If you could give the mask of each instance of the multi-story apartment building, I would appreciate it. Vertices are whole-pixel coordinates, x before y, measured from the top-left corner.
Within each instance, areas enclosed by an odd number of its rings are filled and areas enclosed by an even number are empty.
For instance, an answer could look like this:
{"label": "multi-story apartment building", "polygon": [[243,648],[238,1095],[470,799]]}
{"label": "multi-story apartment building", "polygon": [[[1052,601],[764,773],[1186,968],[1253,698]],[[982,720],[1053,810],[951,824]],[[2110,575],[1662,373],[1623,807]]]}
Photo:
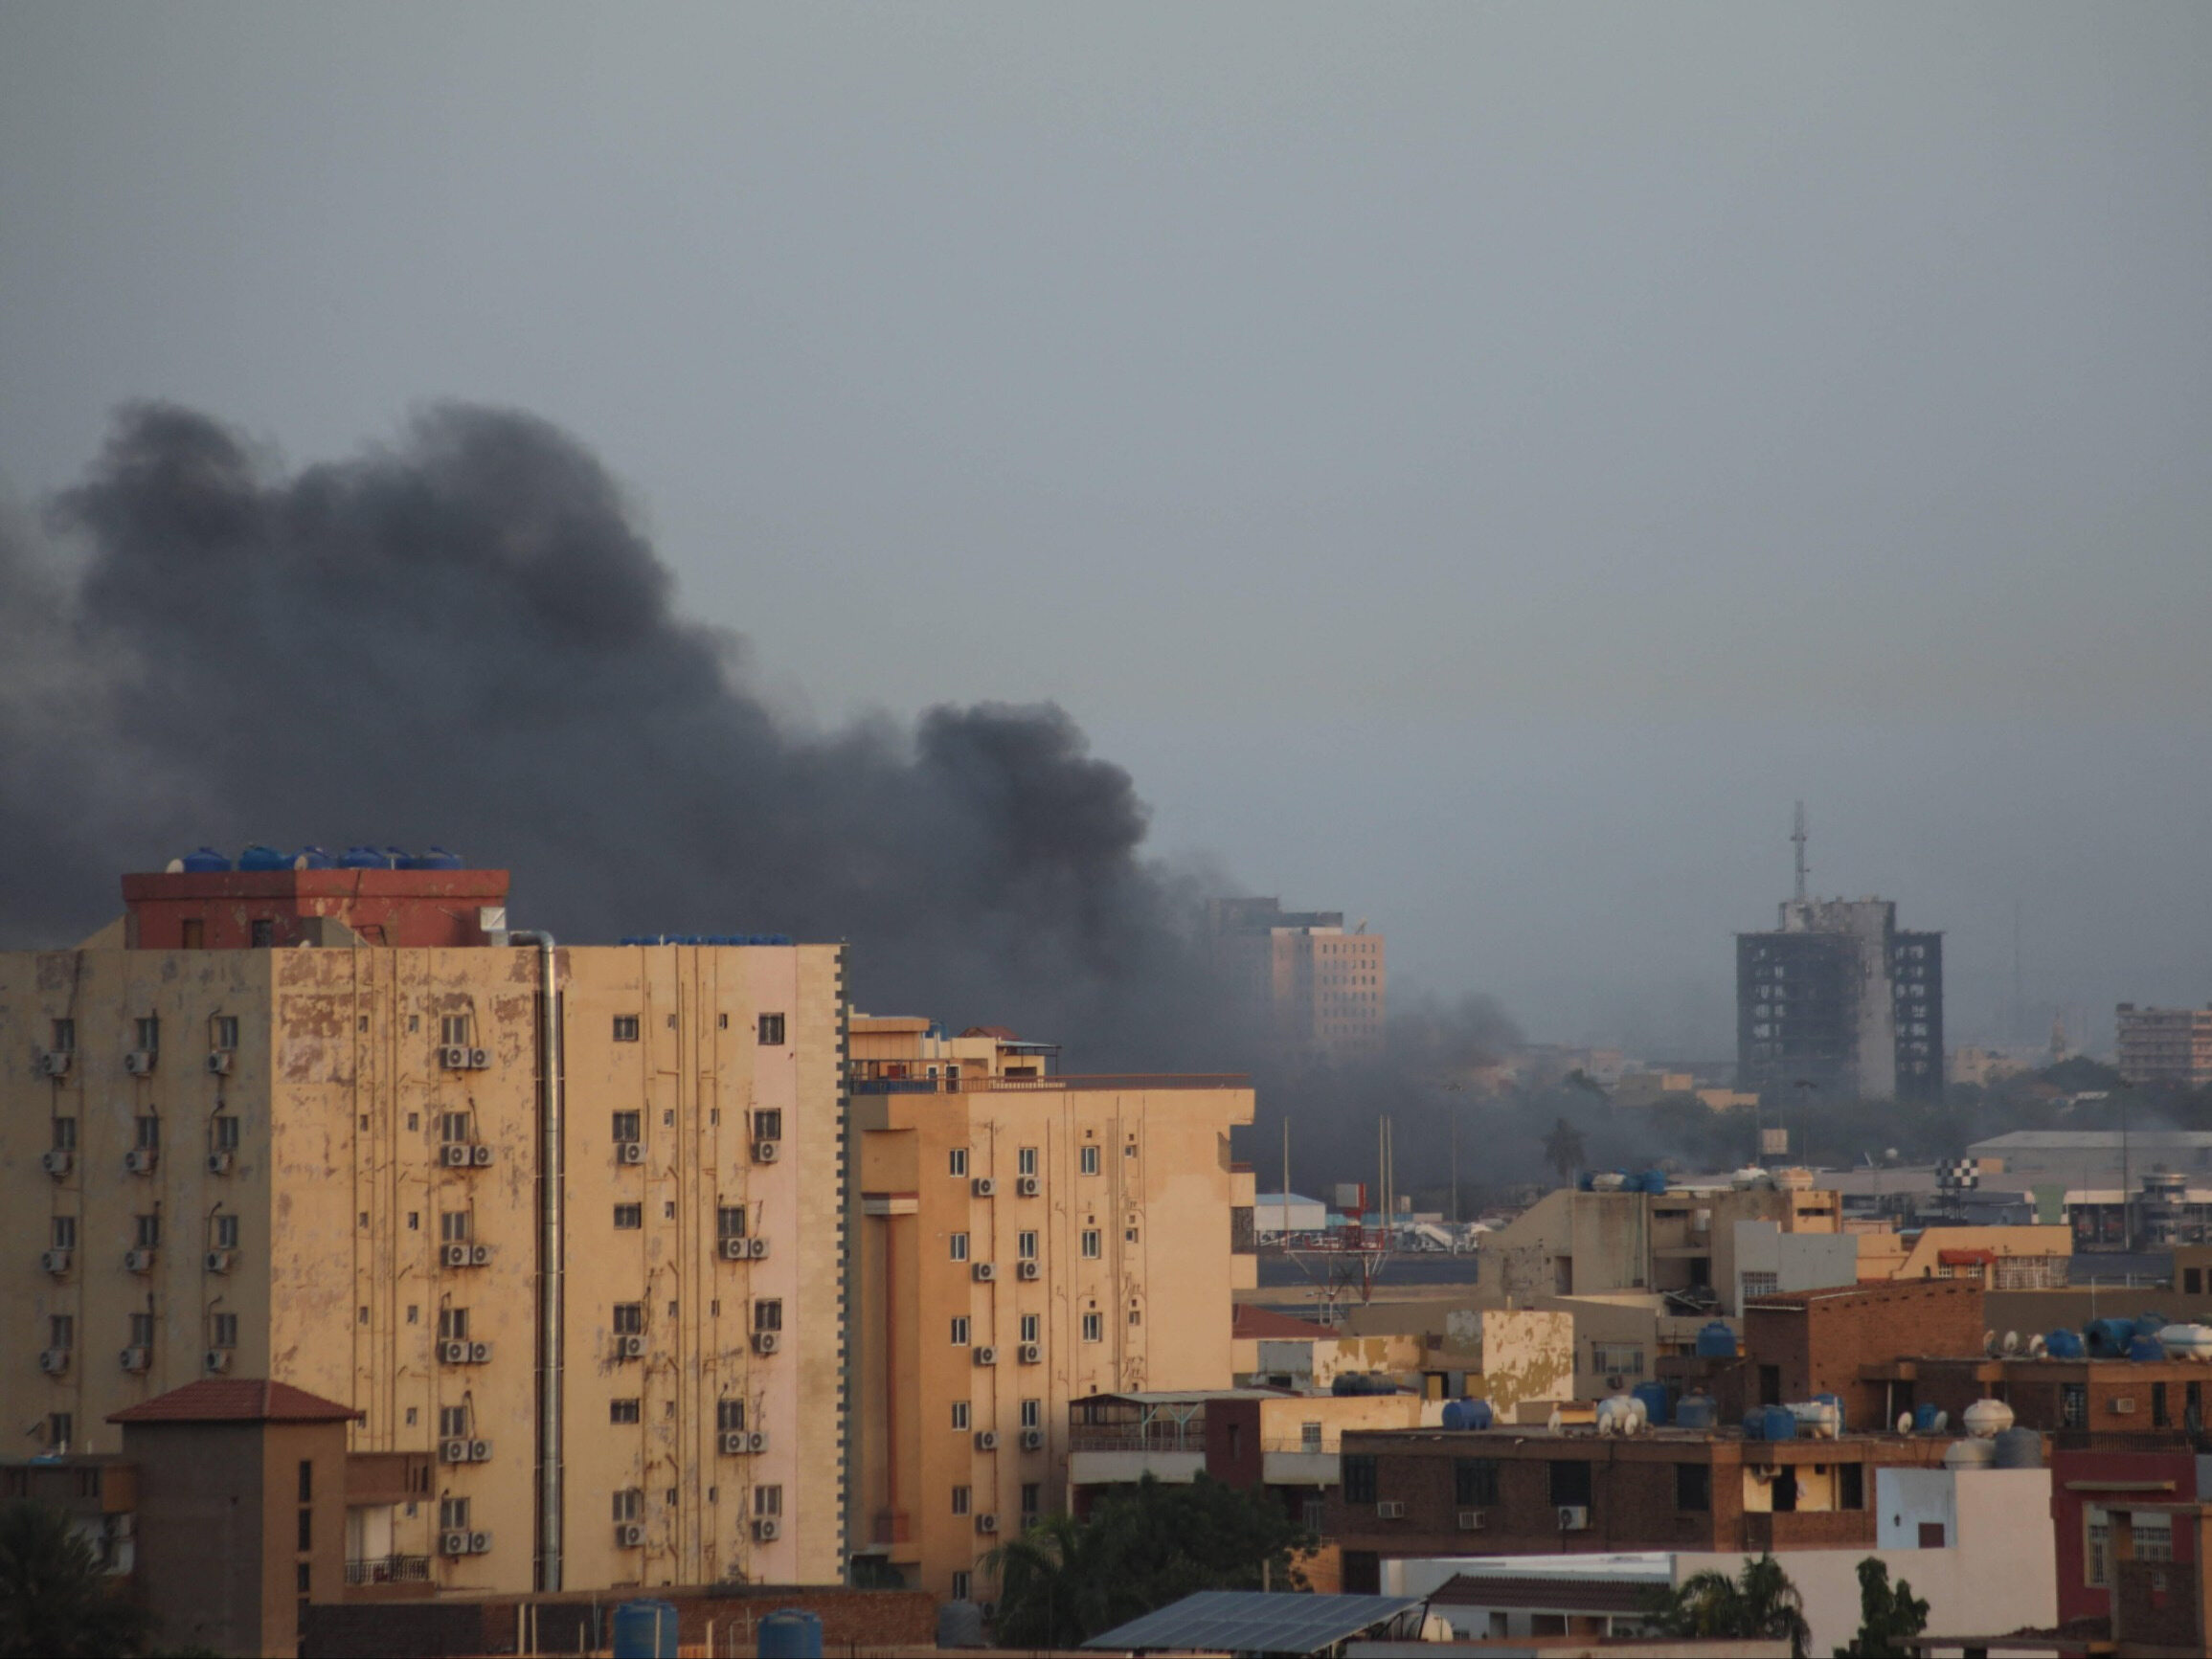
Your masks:
{"label": "multi-story apartment building", "polygon": [[1069,1401],[1119,1390],[1222,1389],[1231,1382],[1231,1289],[1255,1282],[1250,1249],[1253,1175],[1230,1165],[1230,1130],[1252,1119],[1254,1096],[1243,1077],[1089,1077],[1055,1074],[1050,1048],[982,1028],[950,1038],[923,1020],[851,1017],[851,1109],[859,1154],[852,1230],[852,1523],[858,1572],[949,1595],[991,1599],[984,1558],[995,1544],[1066,1504]]}
{"label": "multi-story apartment building", "polygon": [[1894,903],[1876,899],[1855,901],[1802,899],[1782,902],[1776,930],[1737,935],[1739,1087],[1785,1096],[1803,1084],[1831,1095],[1930,1101],[1941,1099],[1944,1081],[1942,933],[1897,930]]}
{"label": "multi-story apartment building", "polygon": [[430,1454],[424,1489],[348,1511],[348,1571],[483,1592],[756,1580],[833,1581],[842,1569],[843,961],[840,947],[711,940],[575,948],[508,930],[504,870],[282,867],[126,876],[124,918],[78,950],[0,953],[0,1416],[53,1449],[113,1451],[109,1415],[212,1374],[275,1379],[360,1410],[350,1450]]}
{"label": "multi-story apartment building", "polygon": [[2130,1085],[2168,1086],[2195,1090],[2212,1084],[2212,1004],[2201,1010],[2139,1007],[2132,1003],[2119,1003],[2116,1010],[2118,1070]]}
{"label": "multi-story apartment building", "polygon": [[1384,937],[1360,926],[1347,933],[1341,911],[1286,912],[1275,898],[1211,899],[1208,905],[1207,936],[1213,965],[1241,1004],[1259,1020],[1272,1040],[1308,1058],[1349,1059],[1377,1054],[1383,1045],[1387,1007],[1387,951]]}

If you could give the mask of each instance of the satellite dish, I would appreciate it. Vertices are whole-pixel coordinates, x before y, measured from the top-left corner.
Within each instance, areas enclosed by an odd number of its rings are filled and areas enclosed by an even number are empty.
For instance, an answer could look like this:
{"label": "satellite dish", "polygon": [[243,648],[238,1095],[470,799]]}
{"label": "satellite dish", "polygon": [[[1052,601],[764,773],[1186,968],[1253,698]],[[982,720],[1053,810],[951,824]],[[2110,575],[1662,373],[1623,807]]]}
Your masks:
{"label": "satellite dish", "polygon": [[2029,1356],[2039,1358],[2045,1356],[2047,1349],[2046,1339],[2039,1334],[2029,1337],[2027,1350]]}
{"label": "satellite dish", "polygon": [[1546,1427],[1548,1431],[1555,1434],[1561,1431],[1563,1424],[1563,1415],[1561,1410],[1558,1406],[1554,1405],[1546,1421]]}
{"label": "satellite dish", "polygon": [[1899,1415],[1895,1426],[1897,1432],[1901,1434],[1909,1433],[1912,1427],[1913,1420],[1911,1413],[1904,1412]]}
{"label": "satellite dish", "polygon": [[2008,1356],[2017,1356],[2020,1350],[2021,1340],[2018,1331],[2009,1331],[2004,1334],[2002,1341],[2002,1353]]}
{"label": "satellite dish", "polygon": [[1984,1340],[1986,1356],[1994,1358],[1999,1355],[1999,1340],[1997,1333],[1993,1330],[1986,1331]]}

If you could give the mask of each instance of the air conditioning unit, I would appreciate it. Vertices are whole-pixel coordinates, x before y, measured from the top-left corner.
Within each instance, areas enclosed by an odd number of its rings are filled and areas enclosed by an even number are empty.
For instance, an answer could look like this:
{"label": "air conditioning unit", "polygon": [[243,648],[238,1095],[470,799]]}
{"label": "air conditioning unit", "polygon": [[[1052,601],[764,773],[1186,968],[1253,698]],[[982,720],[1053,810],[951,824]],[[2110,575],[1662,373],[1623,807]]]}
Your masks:
{"label": "air conditioning unit", "polygon": [[1394,1519],[1403,1518],[1405,1512],[1405,1504],[1399,1500],[1380,1500],[1375,1505],[1377,1519]]}
{"label": "air conditioning unit", "polygon": [[2110,1400],[2110,1408],[2113,1415],[2133,1415],[2136,1409],[2135,1400],[2132,1397],[2117,1397]]}
{"label": "air conditioning unit", "polygon": [[770,1240],[764,1236],[756,1236],[748,1241],[750,1258],[754,1260],[766,1260],[770,1253]]}
{"label": "air conditioning unit", "polygon": [[442,1069],[459,1070],[467,1068],[469,1050],[463,1045],[443,1045],[438,1049],[439,1063]]}
{"label": "air conditioning unit", "polygon": [[472,1462],[486,1462],[490,1460],[492,1449],[492,1442],[486,1438],[473,1438],[468,1443],[468,1460]]}
{"label": "air conditioning unit", "polygon": [[213,1176],[227,1176],[233,1173],[235,1165],[235,1154],[227,1151],[209,1152],[205,1161],[207,1173]]}
{"label": "air conditioning unit", "polygon": [[66,1274],[70,1268],[73,1253],[69,1248],[50,1248],[40,1254],[40,1269],[56,1277]]}
{"label": "air conditioning unit", "polygon": [[643,1358],[645,1349],[645,1339],[643,1334],[617,1334],[613,1339],[612,1356],[616,1360],[623,1360]]}
{"label": "air conditioning unit", "polygon": [[488,1167],[494,1162],[494,1150],[489,1144],[473,1144],[468,1149],[470,1155],[469,1161],[472,1167],[483,1168]]}
{"label": "air conditioning unit", "polygon": [[47,1375],[61,1375],[67,1371],[71,1360],[71,1350],[64,1348],[50,1348],[42,1351],[40,1356],[40,1369]]}
{"label": "air conditioning unit", "polygon": [[151,1248],[135,1248],[125,1252],[125,1266],[127,1270],[134,1273],[143,1274],[150,1272],[155,1265],[156,1251]]}
{"label": "air conditioning unit", "polygon": [[720,1243],[720,1253],[726,1261],[742,1261],[750,1258],[750,1241],[742,1237],[725,1238]]}
{"label": "air conditioning unit", "polygon": [[998,1530],[998,1516],[992,1513],[982,1513],[976,1515],[976,1531],[984,1536],[995,1535]]}
{"label": "air conditioning unit", "polygon": [[755,1353],[762,1356],[773,1355],[778,1351],[779,1336],[778,1333],[771,1331],[760,1331],[753,1334],[752,1346]]}
{"label": "air conditioning unit", "polygon": [[469,1441],[463,1438],[450,1438],[440,1441],[440,1460],[446,1464],[459,1464],[468,1461]]}
{"label": "air conditioning unit", "polygon": [[633,1549],[642,1547],[643,1542],[643,1526],[637,1522],[621,1522],[615,1525],[615,1546],[619,1549]]}
{"label": "air conditioning unit", "polygon": [[69,1150],[55,1148],[41,1155],[41,1167],[47,1175],[57,1178],[67,1177],[73,1166],[73,1155]]}
{"label": "air conditioning unit", "polygon": [[743,1430],[727,1430],[719,1432],[718,1448],[723,1455],[744,1455],[748,1450],[748,1435]]}
{"label": "air conditioning unit", "polygon": [[468,1060],[467,1065],[469,1069],[487,1069],[490,1065],[490,1056],[487,1049],[481,1047],[471,1047],[468,1051]]}
{"label": "air conditioning unit", "polygon": [[624,1141],[616,1144],[616,1159],[619,1164],[629,1166],[642,1165],[644,1161],[646,1152],[643,1142],[636,1141]]}
{"label": "air conditioning unit", "polygon": [[211,1348],[204,1353],[204,1369],[211,1374],[226,1374],[230,1371],[233,1360],[233,1350],[218,1348]]}
{"label": "air conditioning unit", "polygon": [[995,1179],[989,1177],[978,1177],[972,1180],[972,1191],[974,1198],[988,1199],[996,1197],[997,1187]]}
{"label": "air conditioning unit", "polygon": [[225,1076],[231,1074],[234,1059],[232,1052],[227,1050],[214,1050],[206,1055],[206,1069],[211,1075]]}
{"label": "air conditioning unit", "polygon": [[1023,1176],[1016,1178],[1016,1195],[1025,1198],[1034,1198],[1041,1195],[1041,1179],[1034,1176]]}
{"label": "air conditioning unit", "polygon": [[752,1149],[754,1162],[764,1164],[775,1163],[780,1155],[780,1143],[775,1139],[755,1140]]}
{"label": "air conditioning unit", "polygon": [[491,1245],[481,1244],[468,1245],[469,1257],[469,1266],[474,1267],[485,1267],[489,1265],[491,1260]]}
{"label": "air conditioning unit", "polygon": [[764,1454],[769,1448],[769,1434],[763,1430],[755,1430],[746,1434],[747,1451],[751,1454]]}
{"label": "air conditioning unit", "polygon": [[469,1245],[462,1243],[451,1243],[441,1245],[441,1263],[447,1268],[467,1267],[470,1264]]}
{"label": "air conditioning unit", "polygon": [[972,1272],[974,1280],[981,1283],[990,1283],[995,1281],[996,1277],[995,1264],[987,1262],[973,1263]]}
{"label": "air conditioning unit", "polygon": [[449,1168],[467,1168],[471,1162],[471,1149],[466,1143],[447,1143],[441,1147],[440,1158],[443,1165]]}
{"label": "air conditioning unit", "polygon": [[756,1539],[764,1542],[776,1541],[780,1536],[780,1520],[772,1516],[761,1516],[754,1519],[752,1523],[753,1534]]}
{"label": "air conditioning unit", "polygon": [[1459,1530],[1472,1531],[1483,1530],[1485,1525],[1485,1513],[1480,1510],[1462,1510],[1457,1513],[1457,1523]]}
{"label": "air conditioning unit", "polygon": [[1041,1277],[1041,1265],[1033,1260],[1026,1260],[1019,1263],[1017,1268],[1017,1277],[1024,1281],[1038,1281]]}
{"label": "air conditioning unit", "polygon": [[439,1345],[439,1357],[442,1363],[455,1365],[468,1363],[470,1344],[462,1340],[442,1340]]}
{"label": "air conditioning unit", "polygon": [[158,1151],[152,1148],[141,1147],[132,1149],[126,1153],[124,1160],[127,1173],[147,1177],[154,1172],[158,1163]]}
{"label": "air conditioning unit", "polygon": [[124,1069],[131,1075],[143,1076],[151,1074],[155,1067],[156,1056],[153,1051],[141,1049],[126,1052],[124,1056]]}
{"label": "air conditioning unit", "polygon": [[237,1251],[218,1248],[206,1251],[204,1257],[204,1271],[214,1274],[228,1274],[233,1268]]}
{"label": "air conditioning unit", "polygon": [[1040,1427],[1022,1430],[1020,1443],[1023,1450],[1034,1451],[1043,1449],[1045,1443],[1045,1433]]}
{"label": "air conditioning unit", "polygon": [[1041,1362],[1042,1355],[1041,1342],[1024,1342],[1019,1345],[1018,1354],[1019,1361],[1024,1364],[1033,1365]]}
{"label": "air conditioning unit", "polygon": [[121,1368],[126,1373],[143,1374],[150,1369],[151,1352],[149,1347],[135,1346],[123,1349],[120,1356]]}
{"label": "air conditioning unit", "polygon": [[468,1553],[479,1555],[488,1553],[492,1545],[492,1535],[487,1529],[468,1533]]}
{"label": "air conditioning unit", "polygon": [[974,1362],[979,1366],[994,1366],[997,1361],[996,1347],[989,1345],[982,1345],[974,1349]]}
{"label": "air conditioning unit", "polygon": [[70,1070],[74,1056],[70,1051],[48,1051],[40,1057],[38,1071],[40,1075],[50,1078],[61,1078]]}
{"label": "air conditioning unit", "polygon": [[977,1450],[982,1452],[995,1452],[999,1446],[999,1437],[996,1431],[987,1429],[975,1432],[975,1446]]}
{"label": "air conditioning unit", "polygon": [[466,1531],[449,1530],[440,1533],[439,1540],[440,1555],[447,1557],[461,1557],[470,1553],[471,1536]]}
{"label": "air conditioning unit", "polygon": [[1590,1523],[1590,1513],[1587,1506],[1560,1506],[1557,1511],[1557,1529],[1563,1532],[1587,1530]]}
{"label": "air conditioning unit", "polygon": [[472,1364],[487,1363],[492,1356],[492,1342],[486,1341],[473,1341],[468,1344],[468,1362]]}

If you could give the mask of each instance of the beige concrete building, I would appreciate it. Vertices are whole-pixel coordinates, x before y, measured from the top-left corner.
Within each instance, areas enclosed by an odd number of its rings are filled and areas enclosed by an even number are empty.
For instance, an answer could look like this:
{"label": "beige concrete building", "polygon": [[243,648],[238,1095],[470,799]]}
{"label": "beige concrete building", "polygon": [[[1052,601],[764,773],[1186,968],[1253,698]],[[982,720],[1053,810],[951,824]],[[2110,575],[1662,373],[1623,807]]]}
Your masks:
{"label": "beige concrete building", "polygon": [[1254,1097],[1242,1077],[1086,1077],[1056,1074],[1051,1048],[982,1028],[950,1038],[922,1019],[851,1019],[852,1114],[858,1148],[852,1221],[852,1538],[867,1574],[897,1573],[910,1586],[990,1600],[981,1558],[1041,1515],[1066,1507],[1069,1401],[1117,1391],[1226,1389],[1232,1378],[1231,1295],[1255,1277],[1249,1250],[1253,1176],[1230,1163],[1230,1130],[1251,1120]]}
{"label": "beige concrete building", "polygon": [[2139,1007],[2131,1003],[2117,1004],[2117,1068],[2129,1085],[2161,1085],[2193,1089],[2212,1085],[2212,1006],[2200,1010]]}
{"label": "beige concrete building", "polygon": [[1387,1014],[1387,950],[1383,935],[1366,931],[1364,922],[1348,931],[1339,911],[1287,912],[1275,899],[1216,899],[1208,902],[1207,937],[1214,965],[1246,1008],[1260,1020],[1270,1036],[1293,1052],[1309,1058],[1354,1059],[1381,1053]]}
{"label": "beige concrete building", "polygon": [[[286,869],[126,877],[126,921],[79,950],[0,954],[0,1420],[54,1449],[113,1451],[108,1416],[206,1376],[269,1377],[360,1411],[348,1450],[431,1454],[430,1490],[348,1508],[346,1576],[464,1591],[661,1585],[729,1578],[825,1582],[842,1569],[842,951],[826,946],[700,944],[565,948],[506,931],[505,872]],[[544,1181],[549,1146],[565,1178]]]}

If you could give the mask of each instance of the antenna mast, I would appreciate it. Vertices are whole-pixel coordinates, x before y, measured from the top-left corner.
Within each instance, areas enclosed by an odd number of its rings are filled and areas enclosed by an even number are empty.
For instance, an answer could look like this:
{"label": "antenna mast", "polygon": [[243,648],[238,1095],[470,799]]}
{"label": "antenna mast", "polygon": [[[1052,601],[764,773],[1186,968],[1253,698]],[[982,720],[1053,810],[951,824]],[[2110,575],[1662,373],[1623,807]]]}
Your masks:
{"label": "antenna mast", "polygon": [[1808,867],[1806,858],[1806,846],[1809,840],[1804,803],[1801,799],[1795,803],[1794,826],[1792,840],[1794,845],[1794,889],[1796,902],[1800,905],[1806,903],[1808,895]]}

